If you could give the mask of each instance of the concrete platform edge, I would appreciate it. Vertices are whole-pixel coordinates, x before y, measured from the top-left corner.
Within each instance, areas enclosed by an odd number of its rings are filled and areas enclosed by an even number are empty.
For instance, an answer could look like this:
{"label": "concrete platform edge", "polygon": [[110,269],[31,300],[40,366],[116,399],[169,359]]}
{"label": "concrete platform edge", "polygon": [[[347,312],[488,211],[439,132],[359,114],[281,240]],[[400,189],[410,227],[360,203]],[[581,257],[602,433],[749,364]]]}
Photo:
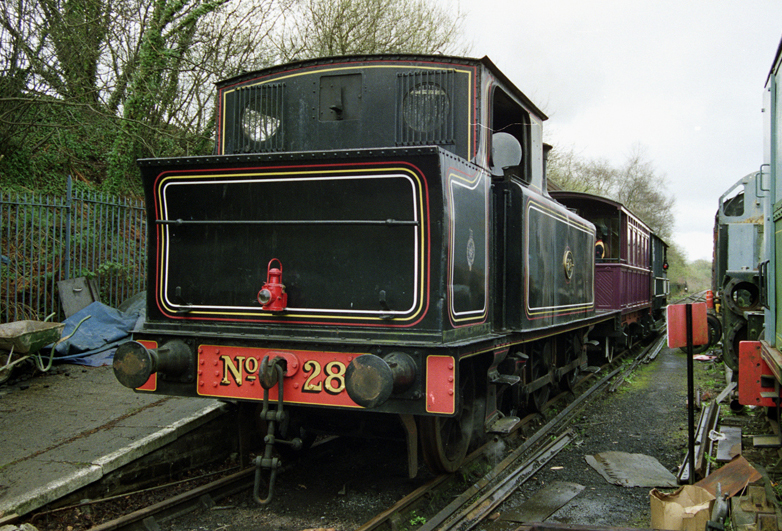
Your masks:
{"label": "concrete platform edge", "polygon": [[153,451],[158,449],[175,440],[179,437],[213,419],[225,410],[226,404],[218,403],[207,406],[188,417],[182,419],[125,447],[94,461],[93,464],[101,466],[103,476]]}
{"label": "concrete platform edge", "polygon": [[8,500],[0,506],[0,516],[13,514],[24,515],[94,482],[99,480],[105,475],[151,452],[160,448],[218,416],[228,407],[225,403],[213,403],[203,408],[195,413],[103,457],[94,461],[84,468],[79,469],[67,476],[32,490],[24,495]]}
{"label": "concrete platform edge", "polygon": [[0,513],[5,514],[15,513],[19,515],[23,515],[100,479],[103,475],[101,467],[97,465],[90,465],[89,467],[78,469],[70,475],[32,490],[22,496],[9,500],[4,506],[0,507]]}

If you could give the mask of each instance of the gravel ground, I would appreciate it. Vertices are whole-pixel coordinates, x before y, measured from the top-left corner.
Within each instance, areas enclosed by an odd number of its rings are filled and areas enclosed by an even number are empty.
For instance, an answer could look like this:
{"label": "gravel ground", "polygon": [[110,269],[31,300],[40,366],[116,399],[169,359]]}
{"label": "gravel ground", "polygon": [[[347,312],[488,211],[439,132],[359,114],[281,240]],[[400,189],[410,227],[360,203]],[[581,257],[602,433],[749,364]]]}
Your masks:
{"label": "gravel ground", "polygon": [[347,531],[357,528],[410,492],[434,477],[423,468],[415,480],[406,479],[406,454],[404,445],[397,441],[339,438],[306,452],[290,469],[278,476],[274,498],[270,505],[264,507],[258,506],[249,493],[244,493],[219,502],[219,507],[209,510],[200,510],[160,527],[165,531],[235,531],[251,529],[255,531],[297,531],[316,529]]}
{"label": "gravel ground", "polygon": [[[681,350],[664,348],[652,364],[640,367],[616,393],[604,395],[583,411],[577,428],[581,436],[579,442],[565,449],[553,459],[529,482],[510,498],[504,510],[517,507],[537,491],[555,481],[571,482],[584,486],[584,490],[569,503],[552,515],[547,521],[569,524],[649,528],[650,524],[649,488],[628,488],[610,484],[586,462],[585,456],[606,451],[615,451],[647,455],[655,458],[667,469],[676,475],[687,451],[687,375],[686,356]],[[712,363],[695,362],[696,388],[712,396],[726,386],[720,365]],[[498,523],[491,529],[515,529],[518,525]]]}
{"label": "gravel ground", "polygon": [[[585,462],[585,456],[609,450],[645,454],[653,457],[675,474],[685,454],[687,445],[686,374],[686,355],[678,350],[663,349],[656,361],[639,368],[617,392],[600,396],[582,411],[576,427],[580,436],[577,442],[564,450],[515,493],[497,513],[498,519],[483,526],[484,531],[515,530],[519,525],[501,520],[502,513],[514,509],[538,491],[555,481],[573,482],[585,487],[581,493],[548,520],[561,523],[602,526],[650,527],[649,488],[626,488],[609,484]],[[265,507],[257,506],[249,493],[243,493],[219,502],[219,507],[202,509],[161,526],[164,531],[227,531],[251,529],[260,531],[349,530],[355,529],[408,493],[433,477],[422,466],[418,479],[406,479],[406,458],[404,445],[397,441],[353,439],[342,438],[326,443],[303,454],[288,471],[279,476],[274,503]],[[713,396],[726,386],[719,363],[696,363],[696,386]],[[744,422],[755,433],[763,433],[762,415],[757,411],[731,420]],[[744,454],[753,463],[775,460],[775,455],[746,448]],[[412,520],[402,526],[411,531],[416,528]]]}

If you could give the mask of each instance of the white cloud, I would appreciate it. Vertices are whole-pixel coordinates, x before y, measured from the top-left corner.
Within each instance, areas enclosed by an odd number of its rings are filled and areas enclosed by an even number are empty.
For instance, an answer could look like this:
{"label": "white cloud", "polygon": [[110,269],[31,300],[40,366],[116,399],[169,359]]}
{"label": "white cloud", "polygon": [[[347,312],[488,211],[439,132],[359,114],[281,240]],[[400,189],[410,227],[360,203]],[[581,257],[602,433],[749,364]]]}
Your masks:
{"label": "white cloud", "polygon": [[553,0],[545,3],[522,0],[461,0],[460,5],[467,14],[465,33],[474,41],[473,56],[488,55],[503,72],[551,117],[545,126],[547,140],[573,147],[581,156],[621,163],[635,144],[641,144],[659,173],[666,175],[670,193],[677,197],[675,240],[683,246],[691,259],[710,258],[713,220],[719,196],[740,177],[758,168],[762,161],[762,90],[782,33],[782,2],[767,0],[713,2],[708,0],[633,2],[622,0]]}

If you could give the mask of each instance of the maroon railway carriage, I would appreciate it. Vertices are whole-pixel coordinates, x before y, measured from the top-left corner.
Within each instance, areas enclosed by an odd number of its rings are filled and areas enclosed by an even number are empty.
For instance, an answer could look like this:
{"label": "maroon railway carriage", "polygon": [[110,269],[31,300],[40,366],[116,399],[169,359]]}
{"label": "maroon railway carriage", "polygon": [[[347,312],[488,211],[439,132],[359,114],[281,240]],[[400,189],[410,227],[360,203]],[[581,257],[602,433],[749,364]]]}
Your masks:
{"label": "maroon railway carriage", "polygon": [[[654,327],[653,306],[654,275],[652,265],[652,244],[654,236],[649,226],[620,203],[606,198],[580,192],[562,191],[552,191],[551,196],[581,216],[592,222],[596,227],[595,289],[597,310],[621,310],[620,322],[623,339],[631,341],[644,336]],[[599,248],[602,239],[603,249]]]}

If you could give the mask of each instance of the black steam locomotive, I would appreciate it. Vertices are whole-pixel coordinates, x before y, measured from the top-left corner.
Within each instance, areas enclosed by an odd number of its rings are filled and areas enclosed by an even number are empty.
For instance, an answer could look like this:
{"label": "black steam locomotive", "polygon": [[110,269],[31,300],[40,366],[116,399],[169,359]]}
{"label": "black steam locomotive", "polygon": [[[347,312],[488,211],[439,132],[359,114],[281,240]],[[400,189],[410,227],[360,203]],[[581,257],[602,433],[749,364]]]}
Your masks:
{"label": "black steam locomotive", "polygon": [[[262,402],[272,441],[301,437],[301,429],[342,431],[397,422],[406,432],[411,475],[416,472],[418,439],[427,464],[436,471],[457,470],[470,445],[488,431],[509,432],[527,407],[543,408],[554,385],[572,386],[591,349],[609,355],[614,344],[652,329],[667,287],[663,271],[652,274],[652,249],[661,265],[666,245],[618,204],[596,208],[612,232],[614,249],[604,264],[632,270],[632,302],[623,297],[621,284],[607,285],[618,306],[601,306],[595,291],[595,224],[551,198],[547,190],[542,124],[547,117],[488,60],[438,56],[360,56],[304,61],[241,75],[218,84],[218,119],[215,156],[140,160],[150,228],[146,322],[115,355],[114,371],[122,384],[142,391]],[[358,423],[359,415],[374,418],[383,413],[381,422]],[[268,456],[262,466],[277,467]]]}

